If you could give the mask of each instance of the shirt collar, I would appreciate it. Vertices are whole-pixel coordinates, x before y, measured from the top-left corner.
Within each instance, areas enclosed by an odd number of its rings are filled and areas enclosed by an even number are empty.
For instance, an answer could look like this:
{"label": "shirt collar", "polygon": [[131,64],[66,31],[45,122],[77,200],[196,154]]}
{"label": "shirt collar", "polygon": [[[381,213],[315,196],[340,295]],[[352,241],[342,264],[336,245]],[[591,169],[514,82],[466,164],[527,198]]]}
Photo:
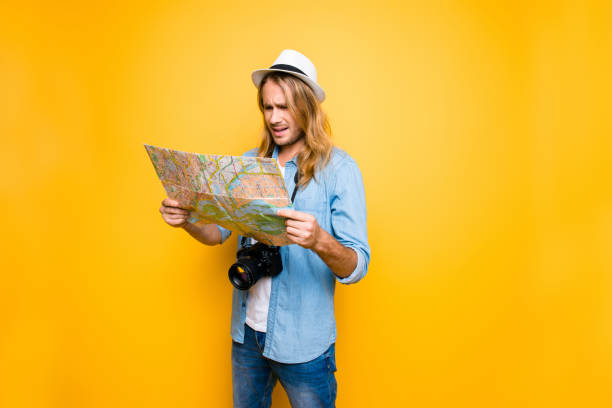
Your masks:
{"label": "shirt collar", "polygon": [[[272,157],[278,161],[278,151],[279,149],[277,145],[275,145]],[[297,156],[296,154],[293,158],[286,162],[288,163],[292,163],[297,166]]]}

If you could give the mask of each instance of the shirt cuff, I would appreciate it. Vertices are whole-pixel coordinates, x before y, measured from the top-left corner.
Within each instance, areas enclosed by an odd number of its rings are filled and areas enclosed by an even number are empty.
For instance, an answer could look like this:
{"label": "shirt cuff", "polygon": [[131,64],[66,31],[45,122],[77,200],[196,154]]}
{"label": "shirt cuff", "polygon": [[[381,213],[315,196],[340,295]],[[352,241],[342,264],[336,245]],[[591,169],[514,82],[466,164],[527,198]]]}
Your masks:
{"label": "shirt cuff", "polygon": [[344,278],[339,278],[341,277],[335,276],[339,283],[346,284],[350,284],[355,283],[361,279],[365,274],[365,259],[361,252],[362,251],[354,250],[357,255],[357,264],[355,268],[352,273],[348,276]]}
{"label": "shirt cuff", "polygon": [[219,225],[216,225],[219,230],[221,234],[221,243],[225,242],[230,235],[231,235],[231,231]]}

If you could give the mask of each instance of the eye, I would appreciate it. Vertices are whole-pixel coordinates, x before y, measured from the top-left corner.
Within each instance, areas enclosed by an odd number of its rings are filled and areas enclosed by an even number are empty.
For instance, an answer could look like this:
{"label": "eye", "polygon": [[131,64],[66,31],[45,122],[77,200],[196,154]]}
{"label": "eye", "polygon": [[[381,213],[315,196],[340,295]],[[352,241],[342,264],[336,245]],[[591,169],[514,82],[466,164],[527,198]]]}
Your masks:
{"label": "eye", "polygon": [[264,108],[267,112],[268,111],[272,110],[272,106],[264,106]]}

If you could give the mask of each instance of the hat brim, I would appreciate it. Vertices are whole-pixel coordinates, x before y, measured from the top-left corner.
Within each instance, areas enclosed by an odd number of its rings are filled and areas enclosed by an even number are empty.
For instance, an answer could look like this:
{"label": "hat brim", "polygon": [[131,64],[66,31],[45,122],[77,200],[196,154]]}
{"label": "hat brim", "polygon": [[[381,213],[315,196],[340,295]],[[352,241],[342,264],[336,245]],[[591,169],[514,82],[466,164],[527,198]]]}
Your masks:
{"label": "hat brim", "polygon": [[298,78],[305,82],[314,92],[319,102],[323,102],[326,96],[324,90],[315,82],[311,80],[308,76],[294,72],[286,70],[278,69],[262,69],[253,71],[251,76],[254,84],[258,89],[265,75],[271,72],[281,72],[289,74]]}

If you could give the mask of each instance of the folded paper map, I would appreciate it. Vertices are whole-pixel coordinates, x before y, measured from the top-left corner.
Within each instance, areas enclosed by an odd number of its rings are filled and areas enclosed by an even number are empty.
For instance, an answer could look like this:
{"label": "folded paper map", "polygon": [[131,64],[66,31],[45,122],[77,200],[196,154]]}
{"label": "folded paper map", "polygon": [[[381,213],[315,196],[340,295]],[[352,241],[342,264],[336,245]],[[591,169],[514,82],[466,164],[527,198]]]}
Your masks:
{"label": "folded paper map", "polygon": [[196,224],[214,223],[245,236],[251,237],[266,244],[280,246],[290,244],[286,234],[285,219],[276,215],[277,209],[291,207],[291,203],[281,173],[275,158],[211,155],[190,153],[153,146],[144,145],[169,198],[177,200],[184,207],[190,210],[189,222]]}

